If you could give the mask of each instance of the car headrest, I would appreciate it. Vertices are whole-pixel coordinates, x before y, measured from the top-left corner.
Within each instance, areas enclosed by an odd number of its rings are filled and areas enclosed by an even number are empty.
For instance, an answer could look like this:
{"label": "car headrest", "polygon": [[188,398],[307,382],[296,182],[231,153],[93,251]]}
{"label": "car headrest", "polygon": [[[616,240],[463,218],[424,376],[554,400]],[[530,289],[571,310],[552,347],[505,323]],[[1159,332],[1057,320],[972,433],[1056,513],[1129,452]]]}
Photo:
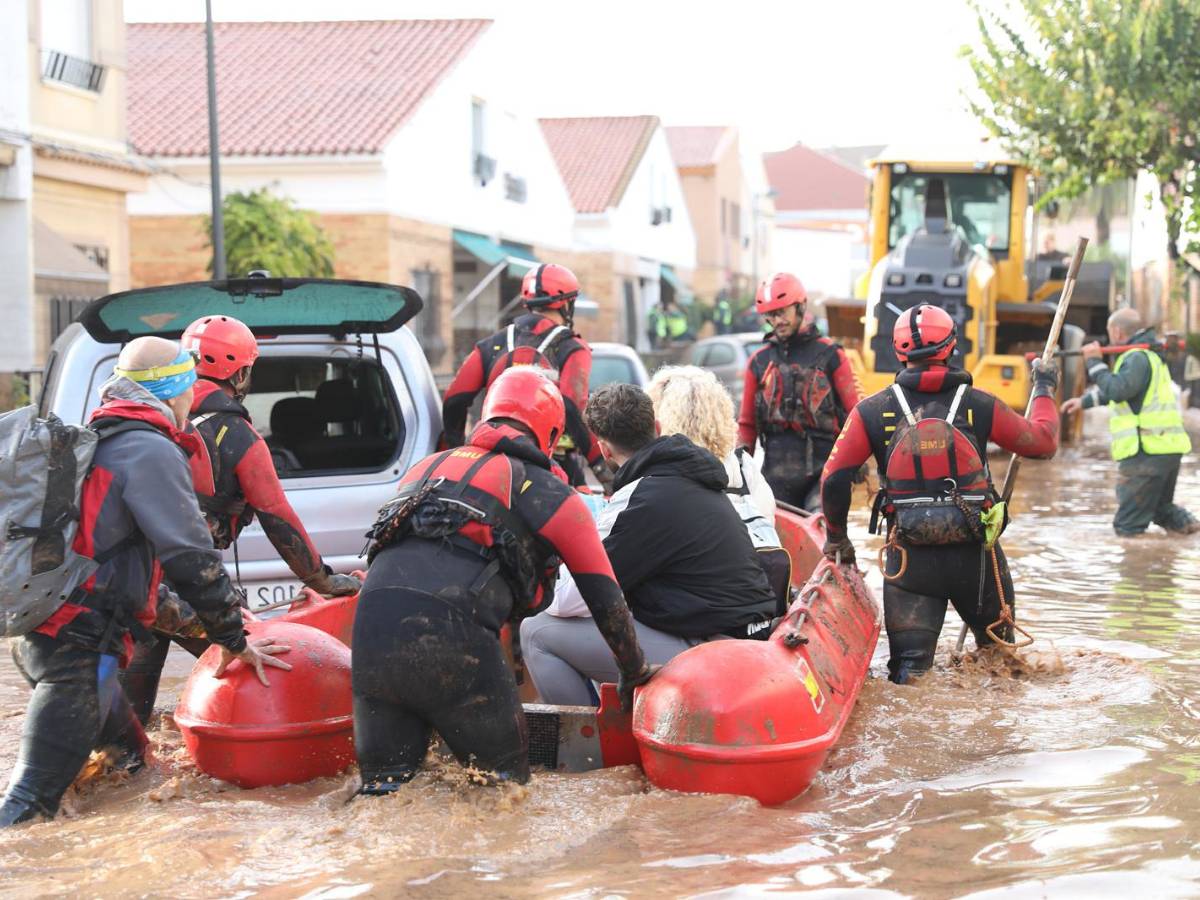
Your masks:
{"label": "car headrest", "polygon": [[271,436],[286,443],[317,437],[323,434],[325,422],[319,415],[317,399],[299,396],[281,399],[272,406],[270,417]]}
{"label": "car headrest", "polygon": [[361,399],[353,381],[347,378],[327,381],[318,386],[315,396],[319,414],[326,423],[341,423],[354,422],[360,417]]}

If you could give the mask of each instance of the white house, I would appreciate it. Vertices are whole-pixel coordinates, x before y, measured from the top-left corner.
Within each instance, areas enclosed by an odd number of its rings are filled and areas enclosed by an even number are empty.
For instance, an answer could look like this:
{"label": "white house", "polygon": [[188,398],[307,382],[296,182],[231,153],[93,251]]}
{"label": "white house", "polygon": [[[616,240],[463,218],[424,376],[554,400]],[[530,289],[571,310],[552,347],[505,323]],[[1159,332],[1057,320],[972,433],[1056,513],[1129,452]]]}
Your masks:
{"label": "white house", "polygon": [[620,340],[642,348],[648,347],[646,322],[649,309],[663,298],[687,301],[696,260],[696,240],[682,187],[662,125],[656,116],[629,116],[541,119],[542,129],[574,206],[574,264],[600,304],[600,318],[593,332],[603,339]]}
{"label": "white house", "polygon": [[[512,49],[500,45],[487,20],[253,22],[217,24],[215,39],[223,191],[227,193],[266,187],[316,214],[334,244],[337,275],[414,285],[427,302],[415,325],[435,369],[450,369],[480,333],[493,329],[530,264],[566,257],[575,242],[575,210],[536,121],[513,113],[494,75]],[[209,206],[203,25],[157,23],[128,25],[130,65],[129,121],[132,144],[160,170],[147,193],[130,198],[135,285],[205,278],[210,255],[201,221]]]}

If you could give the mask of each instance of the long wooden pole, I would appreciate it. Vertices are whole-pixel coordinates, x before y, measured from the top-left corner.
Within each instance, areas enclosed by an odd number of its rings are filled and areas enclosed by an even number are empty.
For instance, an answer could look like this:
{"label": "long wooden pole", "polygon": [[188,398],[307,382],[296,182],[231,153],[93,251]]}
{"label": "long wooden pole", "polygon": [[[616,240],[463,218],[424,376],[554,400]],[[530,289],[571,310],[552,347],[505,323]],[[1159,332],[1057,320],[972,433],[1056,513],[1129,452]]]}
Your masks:
{"label": "long wooden pole", "polygon": [[[1088,243],[1088,238],[1080,237],[1065,280],[1062,292],[1041,358],[1044,366],[1052,362],[1056,350],[1068,307],[1077,281],[1078,275]],[[1021,457],[1015,453],[1011,457],[1000,496],[1005,503],[1010,502],[1021,463]],[[961,657],[968,629],[967,623],[963,622],[954,653],[955,658]],[[1031,391],[1025,414],[1027,418],[1032,410],[1033,400],[1033,392]]]}

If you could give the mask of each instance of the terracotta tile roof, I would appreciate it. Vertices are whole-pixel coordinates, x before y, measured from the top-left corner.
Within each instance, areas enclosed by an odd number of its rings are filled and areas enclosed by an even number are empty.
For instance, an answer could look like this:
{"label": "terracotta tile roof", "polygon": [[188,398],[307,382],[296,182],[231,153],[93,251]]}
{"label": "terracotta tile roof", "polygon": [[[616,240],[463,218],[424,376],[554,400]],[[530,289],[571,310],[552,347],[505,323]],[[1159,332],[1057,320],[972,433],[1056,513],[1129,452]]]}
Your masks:
{"label": "terracotta tile roof", "polygon": [[[220,144],[223,155],[303,155],[377,153],[491,23],[487,20],[408,20],[402,21],[272,22],[217,23],[215,29]],[[131,143],[139,153],[154,156],[208,156],[204,25],[200,23],[128,24],[128,124]]]}
{"label": "terracotta tile roof", "polygon": [[664,128],[675,163],[678,168],[698,168],[716,164],[718,154],[730,129],[726,126],[672,126]]}
{"label": "terracotta tile roof", "polygon": [[779,192],[775,200],[776,212],[794,210],[865,209],[868,179],[862,172],[800,144],[786,150],[765,154],[764,159],[769,185]]}
{"label": "terracotta tile roof", "polygon": [[596,213],[618,204],[659,123],[657,116],[630,116],[622,117],[554,118],[540,120],[543,132],[576,210],[581,213]]}

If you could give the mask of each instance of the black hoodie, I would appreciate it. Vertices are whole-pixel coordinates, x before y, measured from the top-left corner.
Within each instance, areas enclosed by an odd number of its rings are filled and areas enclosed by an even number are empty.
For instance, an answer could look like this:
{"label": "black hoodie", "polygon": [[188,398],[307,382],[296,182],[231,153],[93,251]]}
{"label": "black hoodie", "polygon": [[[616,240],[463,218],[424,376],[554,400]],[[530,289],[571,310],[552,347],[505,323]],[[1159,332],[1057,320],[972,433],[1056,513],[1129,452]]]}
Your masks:
{"label": "black hoodie", "polygon": [[776,603],[745,527],[723,491],[728,482],[724,466],[716,457],[679,434],[662,437],[635,453],[616,473],[610,511],[617,515],[604,544],[615,573],[635,618],[649,626],[680,637],[703,638],[745,631],[746,627],[770,620]]}

